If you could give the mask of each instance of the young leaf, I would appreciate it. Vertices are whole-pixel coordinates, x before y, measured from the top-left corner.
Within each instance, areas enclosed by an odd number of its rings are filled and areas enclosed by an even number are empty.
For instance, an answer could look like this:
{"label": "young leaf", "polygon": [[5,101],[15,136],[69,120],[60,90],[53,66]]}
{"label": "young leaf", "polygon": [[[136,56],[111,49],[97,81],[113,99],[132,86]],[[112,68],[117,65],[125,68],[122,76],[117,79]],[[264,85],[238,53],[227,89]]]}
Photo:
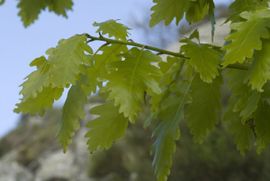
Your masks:
{"label": "young leaf", "polygon": [[112,102],[97,106],[91,109],[91,114],[99,115],[99,117],[95,119],[88,122],[87,126],[89,130],[86,135],[86,136],[88,140],[87,144],[90,151],[91,152],[95,151],[99,149],[107,149],[111,147],[111,146],[115,141],[123,136],[128,125],[128,121],[120,112],[119,114],[118,108],[114,106]]}
{"label": "young leaf", "polygon": [[231,90],[231,97],[228,102],[229,106],[229,107],[233,107],[233,112],[237,112],[242,121],[245,122],[250,119],[252,118],[254,112],[257,110],[258,106],[261,96],[261,94],[255,90],[251,90],[247,84],[245,82],[248,75],[248,72],[243,70],[228,70],[225,75],[226,75],[229,87]]}
{"label": "young leaf", "polygon": [[128,34],[129,34],[128,32],[129,28],[120,23],[119,23],[115,20],[110,20],[103,22],[99,23],[95,22],[93,25],[97,27],[98,27],[97,33],[101,33],[103,35],[108,34],[109,37],[113,37],[120,40],[127,40]]}
{"label": "young leaf", "polygon": [[170,170],[172,166],[173,158],[173,153],[174,155],[176,149],[176,145],[175,141],[179,140],[180,136],[180,131],[179,126],[180,125],[176,124],[177,121],[178,124],[179,120],[175,121],[175,123],[173,123],[169,120],[164,120],[164,121],[160,123],[154,132],[154,136],[156,136],[156,139],[153,146],[154,150],[154,158],[153,160],[154,170],[158,181],[166,181],[170,172]]}
{"label": "young leaf", "polygon": [[20,94],[23,95],[24,99],[26,99],[32,97],[36,97],[38,93],[42,91],[45,87],[49,86],[49,78],[47,73],[50,67],[46,58],[42,56],[43,57],[36,58],[36,59],[32,61],[31,66],[36,66],[37,68],[37,69],[26,77],[26,81],[21,85],[22,87]]}
{"label": "young leaf", "polygon": [[160,78],[159,84],[162,92],[161,94],[157,94],[152,92],[147,93],[151,96],[150,104],[151,102],[151,108],[152,112],[158,112],[160,105],[160,103],[165,95],[171,84],[175,82],[179,73],[181,72],[181,68],[183,65],[184,61],[177,57],[172,57],[168,56],[166,61],[161,61],[159,64],[160,69],[162,73],[161,80]]}
{"label": "young leaf", "polygon": [[62,15],[66,17],[66,11],[72,9],[72,4],[73,6],[72,0],[56,0],[58,1],[50,0],[19,0],[19,2],[17,6],[19,9],[19,11],[18,15],[20,16],[23,23],[25,27],[26,27],[33,23],[38,17],[42,10],[46,9],[48,7],[49,10],[54,12],[59,15]]}
{"label": "young leaf", "polygon": [[260,152],[266,147],[270,144],[270,131],[269,133],[270,127],[269,121],[270,113],[270,105],[265,101],[261,101],[258,108],[256,113],[255,114],[255,125],[256,135],[257,151]]}
{"label": "young leaf", "polygon": [[58,15],[63,15],[61,16],[67,17],[67,10],[72,10],[73,3],[72,0],[56,0],[58,1],[52,0],[46,0],[49,11],[52,11]]}
{"label": "young leaf", "polygon": [[179,22],[183,17],[188,8],[190,3],[189,0],[153,0],[153,1],[155,4],[151,9],[153,12],[151,16],[150,25],[151,26],[153,26],[157,24],[163,20],[166,25],[170,24],[176,17],[176,23],[178,24]]}
{"label": "young leaf", "polygon": [[190,1],[190,6],[186,14],[186,18],[189,23],[194,23],[199,21],[206,17],[208,15],[212,16],[215,14],[213,14],[215,6],[213,0],[192,0],[194,1]]}
{"label": "young leaf", "polygon": [[194,68],[194,70],[200,74],[200,78],[204,81],[208,83],[211,83],[214,78],[219,75],[219,71],[218,71],[220,60],[221,62],[221,53],[210,46],[206,44],[197,44],[187,39],[182,41],[186,44],[184,45],[183,45],[181,49],[187,57],[189,57],[188,63]]}
{"label": "young leaf", "polygon": [[117,61],[121,61],[121,54],[123,54],[127,52],[128,50],[126,46],[124,45],[116,44],[112,44],[114,45],[110,45],[100,48],[101,53],[99,54],[95,54],[93,58],[95,62],[95,69],[96,69],[98,73],[100,78],[106,79],[108,76],[108,75],[112,70],[111,63]]}
{"label": "young leaf", "polygon": [[18,113],[31,114],[40,114],[40,115],[44,114],[46,110],[52,107],[55,100],[57,100],[61,97],[63,90],[62,88],[58,88],[46,87],[47,88],[43,88],[41,92],[39,92],[33,97],[31,97],[23,98],[20,103],[16,104],[17,107],[16,107],[14,111]]}
{"label": "young leaf", "polygon": [[242,122],[240,116],[239,118],[239,114],[233,110],[233,105],[230,105],[226,110],[225,114],[223,120],[224,118],[225,123],[228,127],[229,132],[233,135],[237,148],[240,152],[242,154],[243,154],[251,148],[254,138],[254,134],[251,128],[248,124]]}
{"label": "young leaf", "polygon": [[218,77],[210,84],[203,82],[197,74],[192,82],[190,90],[190,94],[193,101],[187,106],[186,113],[185,111],[188,127],[190,128],[191,132],[194,136],[195,140],[201,143],[208,134],[214,127],[220,117],[221,109],[221,89],[222,81],[220,77]]}
{"label": "young leaf", "polygon": [[144,100],[144,93],[149,90],[160,95],[161,91],[159,87],[158,79],[161,75],[161,73],[157,67],[152,64],[160,62],[160,57],[148,51],[140,50],[136,48],[132,48],[127,54],[123,55],[125,60],[121,61],[113,62],[112,65],[114,67],[115,71],[110,74],[108,83],[105,89],[109,90],[109,98],[114,100],[116,106],[119,106],[119,111],[124,114],[124,116],[128,118],[132,121],[135,121],[137,114],[141,110],[141,106]]}
{"label": "young leaf", "polygon": [[[18,108],[15,110],[21,112],[34,114],[35,113],[42,113],[46,109],[51,107],[54,101],[58,99],[61,95],[64,88],[69,84],[75,84],[82,69],[83,65],[87,64],[90,59],[89,55],[85,54],[85,52],[92,53],[92,51],[86,43],[86,37],[83,35],[76,35],[68,39],[60,41],[58,47],[50,49],[47,52],[49,56],[47,61],[45,57],[40,57],[34,60],[31,64],[31,66],[36,66],[37,70],[32,73],[28,76],[26,81],[22,85],[22,89],[21,93],[23,96],[21,103],[17,104]],[[31,100],[34,103],[31,106]]]}
{"label": "young leaf", "polygon": [[245,11],[253,11],[257,9],[267,8],[268,6],[268,0],[259,0],[261,1],[255,0],[235,0],[229,7],[232,12],[232,14],[229,18],[229,20],[235,21],[239,21],[241,20],[239,16],[239,14],[240,14]]}
{"label": "young leaf", "polygon": [[158,125],[154,130],[153,135],[156,139],[153,146],[154,153],[154,157],[153,164],[155,173],[158,181],[166,181],[171,169],[173,157],[176,147],[176,141],[180,138],[180,134],[179,123],[183,116],[183,109],[188,99],[188,94],[190,87],[191,82],[177,82],[171,89],[170,93],[168,97],[162,101],[160,110],[158,114],[160,121]]}
{"label": "young leaf", "polygon": [[268,40],[263,40],[262,50],[260,51],[255,52],[255,56],[253,64],[250,71],[249,78],[249,84],[251,85],[252,89],[256,89],[256,90],[261,92],[264,90],[262,89],[265,84],[270,78],[270,41]]}
{"label": "young leaf", "polygon": [[23,23],[25,27],[26,27],[33,23],[38,17],[41,12],[41,10],[45,9],[46,5],[45,1],[27,0],[20,0],[17,6],[20,9],[18,15],[20,16]]}
{"label": "young leaf", "polygon": [[245,21],[234,23],[231,26],[232,30],[235,30],[225,39],[229,42],[224,48],[226,51],[224,58],[223,66],[225,67],[231,64],[240,63],[244,63],[247,58],[252,58],[254,54],[254,50],[262,50],[262,38],[269,38],[269,33],[270,23],[269,25],[270,19],[270,10],[266,9],[261,9],[263,10],[258,10],[254,12],[247,12],[241,13],[241,16]]}
{"label": "young leaf", "polygon": [[68,39],[60,40],[57,47],[49,49],[46,53],[48,54],[48,60],[50,64],[50,68],[48,72],[50,79],[50,83],[55,87],[64,87],[69,84],[75,84],[78,78],[78,76],[83,65],[89,63],[91,59],[85,52],[91,55],[92,51],[91,48],[88,46],[86,41],[87,39],[85,35],[76,35]]}
{"label": "young leaf", "polygon": [[61,124],[60,130],[58,134],[58,139],[64,150],[66,152],[67,148],[71,141],[72,137],[73,137],[76,130],[80,127],[80,123],[79,121],[83,119],[85,116],[84,107],[87,102],[87,99],[88,95],[84,93],[81,87],[81,85],[73,85],[70,89],[66,100],[63,109]]}

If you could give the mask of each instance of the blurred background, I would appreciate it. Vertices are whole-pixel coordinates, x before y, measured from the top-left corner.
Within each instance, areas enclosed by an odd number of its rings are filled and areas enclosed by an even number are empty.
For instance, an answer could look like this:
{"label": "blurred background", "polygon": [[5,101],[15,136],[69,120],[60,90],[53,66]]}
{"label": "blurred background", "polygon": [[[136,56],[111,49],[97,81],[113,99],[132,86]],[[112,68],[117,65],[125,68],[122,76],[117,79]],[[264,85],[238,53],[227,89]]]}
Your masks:
{"label": "blurred background", "polygon": [[[152,2],[143,0],[118,0],[114,1],[102,0],[94,0],[88,1],[76,0],[73,7],[73,11],[68,13],[68,19],[63,18],[47,12],[43,12],[37,21],[28,28],[24,28],[17,14],[16,1],[6,1],[4,5],[0,7],[0,59],[1,63],[0,80],[1,87],[0,92],[0,181],[109,181],[154,181],[150,152],[152,140],[149,131],[142,128],[143,115],[138,125],[129,128],[125,137],[115,144],[110,150],[90,155],[87,150],[84,137],[85,132],[84,128],[76,134],[73,144],[67,153],[63,154],[56,140],[56,135],[61,114],[60,108],[63,103],[64,98],[57,102],[54,109],[50,111],[43,117],[24,115],[18,115],[12,112],[19,99],[19,85],[23,82],[23,78],[33,70],[28,65],[33,59],[42,55],[48,48],[56,45],[58,40],[62,38],[67,38],[77,33],[86,33],[94,34],[95,30],[92,26],[93,21],[101,22],[110,19],[118,19],[132,29],[130,38],[136,41],[172,50],[177,51],[179,46],[177,40],[197,27],[200,31],[202,40],[206,42],[211,40],[211,25],[205,21],[191,27],[183,21],[179,26],[173,24],[169,26],[158,25],[154,28],[148,28],[148,24]],[[184,127],[182,139],[178,144],[171,176],[169,180],[176,181],[180,180],[187,181],[265,181],[270,180],[270,149],[258,156],[253,149],[244,156],[237,151],[231,137],[222,127],[218,127],[202,145],[193,143],[192,137]],[[228,13],[227,7],[230,0],[216,0],[216,12],[217,20],[215,44],[223,44],[222,40],[229,30],[228,25],[222,25]],[[103,100],[93,97],[90,106]],[[89,120],[92,115],[88,115]]]}

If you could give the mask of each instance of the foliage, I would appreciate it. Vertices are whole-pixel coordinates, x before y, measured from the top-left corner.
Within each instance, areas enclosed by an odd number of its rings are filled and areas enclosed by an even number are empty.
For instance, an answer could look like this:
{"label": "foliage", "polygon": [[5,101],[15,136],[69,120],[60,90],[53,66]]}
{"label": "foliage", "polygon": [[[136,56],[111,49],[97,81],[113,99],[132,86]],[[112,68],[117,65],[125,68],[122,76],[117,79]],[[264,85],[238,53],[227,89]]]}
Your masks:
{"label": "foliage", "polygon": [[[172,52],[128,40],[129,28],[114,20],[93,24],[97,27],[98,37],[92,36],[88,34],[76,35],[68,39],[61,40],[57,46],[47,51],[47,57],[39,57],[32,62],[30,66],[36,66],[37,70],[30,74],[22,85],[21,102],[17,104],[16,111],[24,113],[42,113],[53,105],[54,101],[60,98],[64,89],[70,89],[63,111],[62,126],[58,135],[60,141],[65,151],[71,141],[72,136],[79,126],[79,121],[84,118],[84,106],[89,95],[99,94],[105,97],[107,102],[92,109],[92,113],[97,114],[98,118],[89,121],[89,131],[86,136],[88,139],[89,151],[111,147],[112,143],[123,135],[129,123],[135,123],[144,106],[150,107],[151,111],[145,125],[150,127],[155,140],[153,144],[153,166],[158,181],[166,181],[169,175],[177,142],[181,136],[180,123],[185,120],[196,141],[202,142],[220,120],[224,112],[223,122],[234,137],[238,149],[243,153],[254,145],[259,153],[270,144],[268,116],[270,112],[269,92],[270,66],[269,55],[270,29],[270,12],[267,1],[235,0],[230,6],[232,14],[227,20],[231,25],[231,31],[226,38],[226,44],[222,47],[200,42],[199,33],[195,31],[189,38],[184,38],[181,42],[180,52]],[[210,19],[213,26],[214,20],[214,2],[210,0],[153,0],[152,12],[150,26],[163,22],[167,25],[174,20],[179,23],[184,16],[189,23],[193,23],[206,19]],[[38,16],[41,11],[47,8],[57,14],[66,16],[66,11],[72,8],[72,2],[67,0],[59,1],[41,0],[43,1],[20,0],[18,5],[24,26],[31,24]],[[221,88],[229,86],[230,92],[230,99],[226,105],[221,106],[222,97]],[[89,45],[93,41],[101,41],[105,43],[94,53]],[[167,55],[167,59],[161,58],[161,54]]]}
{"label": "foliage", "polygon": [[73,5],[73,4],[72,0],[56,0],[58,1],[50,0],[38,0],[40,1],[32,0],[20,0],[18,3],[17,7],[19,8],[19,12],[18,15],[20,16],[23,23],[25,27],[26,27],[33,23],[38,17],[41,12],[42,11],[46,9],[53,12],[58,15],[63,15],[61,16],[67,17],[67,10],[71,10]]}

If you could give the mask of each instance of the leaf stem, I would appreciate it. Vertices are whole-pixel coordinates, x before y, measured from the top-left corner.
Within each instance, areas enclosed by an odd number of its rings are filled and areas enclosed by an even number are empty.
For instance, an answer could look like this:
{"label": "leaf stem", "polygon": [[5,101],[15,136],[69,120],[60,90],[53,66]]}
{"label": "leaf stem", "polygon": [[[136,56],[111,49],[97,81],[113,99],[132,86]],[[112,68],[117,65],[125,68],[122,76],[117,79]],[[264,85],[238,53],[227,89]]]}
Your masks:
{"label": "leaf stem", "polygon": [[[132,41],[128,41],[118,40],[107,38],[103,36],[100,33],[99,37],[93,36],[89,34],[85,34],[89,39],[87,42],[89,43],[95,41],[102,41],[107,43],[105,44],[119,44],[142,48],[153,51],[158,52],[158,54],[170,55],[171,56],[182,58],[182,60],[188,60],[189,58],[182,54],[177,52],[174,52],[163,49],[148,45],[142,44]],[[248,65],[242,64],[234,64],[233,65],[229,65],[225,68],[244,70],[248,70]],[[221,65],[220,68],[222,69]]]}

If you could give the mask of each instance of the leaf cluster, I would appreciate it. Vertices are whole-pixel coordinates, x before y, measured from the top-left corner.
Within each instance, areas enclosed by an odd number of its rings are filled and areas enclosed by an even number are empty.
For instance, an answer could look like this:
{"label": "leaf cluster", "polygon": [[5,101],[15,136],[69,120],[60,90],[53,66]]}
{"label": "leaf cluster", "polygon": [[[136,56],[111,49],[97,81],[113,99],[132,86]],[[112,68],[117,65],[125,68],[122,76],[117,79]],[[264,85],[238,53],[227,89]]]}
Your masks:
{"label": "leaf cluster", "polygon": [[[95,119],[89,120],[87,126],[89,130],[86,135],[89,151],[93,152],[100,149],[108,149],[113,143],[124,135],[127,128],[130,124],[134,124],[146,106],[150,108],[148,119],[145,120],[145,126],[152,131],[153,140],[153,167],[158,181],[166,181],[170,172],[177,141],[181,138],[180,122],[185,122],[193,136],[196,142],[202,143],[219,122],[233,134],[238,149],[243,153],[255,145],[259,153],[270,144],[270,125],[268,121],[270,114],[269,92],[270,88],[270,12],[267,1],[235,0],[230,7],[232,13],[228,20],[231,25],[231,31],[226,38],[226,44],[221,47],[211,44],[201,42],[198,31],[182,39],[179,52],[172,52],[154,47],[137,43],[129,40],[129,28],[115,20],[110,20],[94,24],[100,37],[95,37],[87,34],[77,35],[59,42],[57,46],[48,50],[45,55],[36,59],[30,64],[37,69],[30,74],[22,85],[22,98],[15,110],[22,113],[41,114],[47,109],[53,106],[54,101],[60,98],[64,90],[68,90],[68,95],[64,107],[58,139],[66,152],[73,136],[80,126],[80,120],[84,119],[89,110],[85,110],[85,106],[88,102],[88,97],[95,94],[103,97],[106,101],[90,110],[91,114],[98,115]],[[213,0],[154,0],[150,23],[151,27],[163,21],[167,25],[175,19],[178,24],[184,16],[190,24],[209,18],[213,23],[215,6]],[[66,11],[71,8],[72,2],[65,0],[59,7],[51,1],[38,1],[36,6],[28,0],[21,0],[18,5],[23,9],[20,14],[27,25],[35,19],[41,10],[46,8],[64,16]],[[93,41],[101,41],[105,43],[94,52],[89,45]],[[224,86],[229,90],[229,99],[225,100],[224,93]]]}

